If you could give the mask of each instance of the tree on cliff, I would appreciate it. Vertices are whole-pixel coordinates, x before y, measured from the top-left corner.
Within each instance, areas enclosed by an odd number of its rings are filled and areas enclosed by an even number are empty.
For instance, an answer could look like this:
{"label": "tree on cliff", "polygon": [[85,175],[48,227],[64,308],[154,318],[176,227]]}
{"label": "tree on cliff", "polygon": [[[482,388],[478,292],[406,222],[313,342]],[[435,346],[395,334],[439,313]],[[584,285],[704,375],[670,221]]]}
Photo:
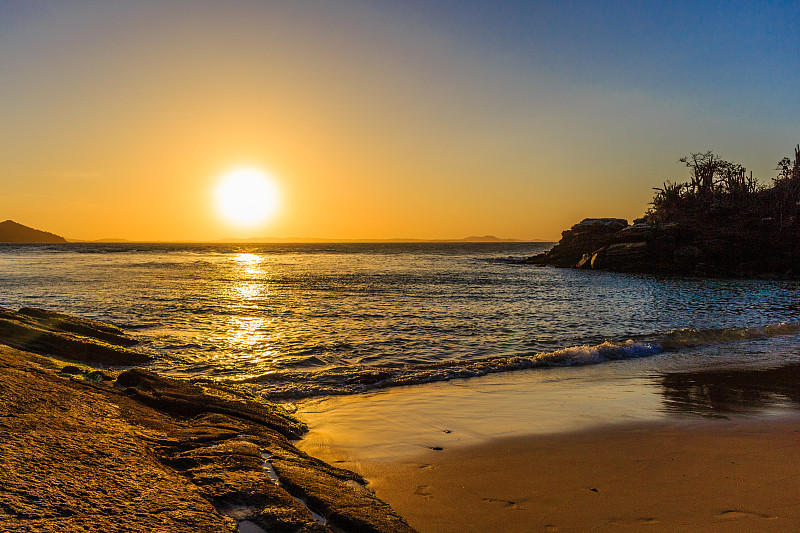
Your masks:
{"label": "tree on cliff", "polygon": [[798,209],[798,202],[800,202],[800,144],[794,149],[795,153],[793,162],[789,157],[784,157],[778,164],[776,170],[780,171],[778,175],[775,179],[773,187],[770,191],[774,199],[775,209],[774,209],[781,229],[795,222]]}
{"label": "tree on cliff", "polygon": [[679,161],[685,164],[690,170],[690,177],[689,188],[692,194],[698,194],[705,195],[709,194],[713,191],[714,183],[714,177],[723,166],[728,163],[722,160],[711,151],[701,153],[692,153],[679,159]]}
{"label": "tree on cliff", "polygon": [[713,217],[723,213],[740,215],[746,212],[768,225],[770,220],[776,221],[777,229],[782,232],[789,227],[800,224],[800,144],[794,150],[794,158],[785,157],[777,163],[778,176],[773,179],[773,186],[769,188],[764,186],[742,165],[724,160],[711,151],[693,153],[678,160],[689,169],[690,179],[686,182],[665,181],[663,187],[658,188],[646,217],[652,222],[665,222]]}
{"label": "tree on cliff", "polygon": [[800,182],[800,144],[795,149],[795,157],[793,162],[789,157],[784,157],[778,164],[776,170],[779,170],[779,174],[775,181],[777,182],[787,180],[792,180]]}

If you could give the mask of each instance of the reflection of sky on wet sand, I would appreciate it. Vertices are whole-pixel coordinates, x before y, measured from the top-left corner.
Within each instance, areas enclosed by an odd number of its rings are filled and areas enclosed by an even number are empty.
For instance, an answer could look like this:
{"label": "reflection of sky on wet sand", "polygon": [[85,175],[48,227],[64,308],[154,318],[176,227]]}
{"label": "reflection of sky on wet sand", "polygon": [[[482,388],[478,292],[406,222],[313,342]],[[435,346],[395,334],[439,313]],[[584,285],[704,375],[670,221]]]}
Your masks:
{"label": "reflection of sky on wet sand", "polygon": [[765,369],[744,368],[705,370],[686,372],[665,373],[659,380],[665,410],[669,413],[699,415],[707,417],[724,418],[735,415],[759,414],[766,411],[787,410],[800,410],[800,364],[793,363],[777,367]]}
{"label": "reflection of sky on wet sand", "polygon": [[611,378],[601,366],[576,368],[554,368],[546,372],[533,370],[496,374],[469,379],[394,388],[372,393],[307,401],[301,404],[298,414],[312,429],[301,442],[301,449],[315,456],[332,443],[345,455],[379,460],[406,458],[434,446],[448,447],[473,445],[497,438],[578,431],[604,425],[665,419],[665,414],[659,410],[660,397],[650,378],[629,376]]}
{"label": "reflection of sky on wet sand", "polygon": [[796,363],[770,369],[739,368],[644,374],[633,370],[633,365],[616,365],[524,371],[446,382],[395,388],[372,393],[307,401],[300,405],[299,415],[312,428],[301,444],[309,454],[321,453],[333,444],[343,458],[358,457],[380,460],[405,458],[433,446],[449,447],[476,444],[497,438],[578,431],[606,425],[689,419],[699,416],[717,418],[795,416],[800,412],[800,364]]}

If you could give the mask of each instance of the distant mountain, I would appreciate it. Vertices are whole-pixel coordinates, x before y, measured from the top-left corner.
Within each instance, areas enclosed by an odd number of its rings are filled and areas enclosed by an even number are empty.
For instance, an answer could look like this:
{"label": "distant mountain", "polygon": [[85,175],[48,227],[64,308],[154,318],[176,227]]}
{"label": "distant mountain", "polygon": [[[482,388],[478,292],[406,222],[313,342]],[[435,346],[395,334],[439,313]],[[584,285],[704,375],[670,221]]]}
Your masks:
{"label": "distant mountain", "polygon": [[466,242],[509,242],[518,241],[518,239],[502,239],[492,235],[487,235],[483,236],[471,236],[461,239]]}
{"label": "distant mountain", "polygon": [[59,243],[68,242],[63,237],[47,232],[34,229],[10,220],[0,222],[0,242],[29,243]]}

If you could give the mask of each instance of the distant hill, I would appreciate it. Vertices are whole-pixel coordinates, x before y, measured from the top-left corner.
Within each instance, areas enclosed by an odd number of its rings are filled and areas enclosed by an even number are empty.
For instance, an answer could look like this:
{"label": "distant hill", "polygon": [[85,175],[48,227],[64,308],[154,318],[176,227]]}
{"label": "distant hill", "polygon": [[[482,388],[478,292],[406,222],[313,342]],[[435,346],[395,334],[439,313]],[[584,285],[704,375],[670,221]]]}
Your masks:
{"label": "distant hill", "polygon": [[487,235],[483,236],[471,236],[461,239],[466,242],[511,242],[520,241],[517,239],[504,239],[491,235]]}
{"label": "distant hill", "polygon": [[63,237],[47,232],[31,228],[10,220],[0,222],[0,242],[29,243],[59,243],[68,242]]}

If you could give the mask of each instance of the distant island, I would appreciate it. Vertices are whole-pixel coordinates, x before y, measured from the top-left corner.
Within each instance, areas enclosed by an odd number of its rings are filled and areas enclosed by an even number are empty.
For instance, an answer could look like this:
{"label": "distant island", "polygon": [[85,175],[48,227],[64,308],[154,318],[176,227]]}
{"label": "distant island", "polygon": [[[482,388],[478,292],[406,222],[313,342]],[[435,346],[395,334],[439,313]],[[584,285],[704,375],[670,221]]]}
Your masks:
{"label": "distant island", "polygon": [[0,242],[7,243],[63,243],[67,242],[65,238],[48,232],[31,228],[10,220],[0,222]]}
{"label": "distant island", "polygon": [[686,182],[666,182],[658,188],[648,211],[631,225],[623,218],[587,218],[563,232],[560,242],[550,251],[528,258],[527,263],[573,268],[666,275],[780,279],[800,279],[800,144],[791,158],[786,157],[777,163],[778,174],[770,187],[762,185],[742,165],[724,160],[712,152],[694,153],[679,160],[689,169],[690,179]]}

